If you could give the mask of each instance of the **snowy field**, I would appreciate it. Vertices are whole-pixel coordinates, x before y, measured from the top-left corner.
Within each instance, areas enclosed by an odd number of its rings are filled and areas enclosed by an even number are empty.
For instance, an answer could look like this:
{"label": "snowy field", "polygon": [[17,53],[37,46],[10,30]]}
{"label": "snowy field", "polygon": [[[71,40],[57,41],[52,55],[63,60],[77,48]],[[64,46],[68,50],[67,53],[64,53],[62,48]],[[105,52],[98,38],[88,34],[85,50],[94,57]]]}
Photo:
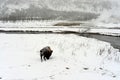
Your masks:
{"label": "snowy field", "polygon": [[[22,31],[51,31],[55,32],[70,31],[82,33],[97,33],[106,35],[119,36],[120,36],[120,25],[119,23],[113,24],[115,23],[104,23],[92,21],[66,21],[62,20],[64,21],[57,20],[59,21],[55,20],[57,21],[51,20],[45,20],[41,21],[18,21],[14,22],[8,21],[9,22],[0,21],[0,30],[8,31],[12,31],[10,30],[15,31],[17,30]],[[61,24],[63,26],[53,26],[57,24]],[[69,25],[70,26],[65,26],[65,25]],[[78,25],[75,25],[76,23]],[[73,23],[74,25],[72,25]]]}
{"label": "snowy field", "polygon": [[[6,0],[0,0],[0,80],[120,80],[120,54],[119,50],[114,48],[111,45],[119,44],[120,30],[120,0],[62,0]],[[56,34],[54,33],[68,32],[85,33],[99,34],[112,36],[112,38],[105,37],[110,40],[113,43],[110,43],[101,41],[96,39],[84,37],[76,35],[70,34]],[[44,46],[50,46],[53,51],[53,53],[50,60],[45,61],[41,62],[39,52]],[[55,34],[46,34],[45,32],[50,32]],[[44,32],[45,34],[40,34],[40,32]],[[7,21],[1,21],[5,19]],[[98,37],[102,38],[99,35]]]}
{"label": "snowy field", "polygon": [[[3,80],[120,80],[120,54],[119,50],[113,48],[110,44],[110,43],[100,41],[95,39],[83,37],[71,34],[66,34],[68,35],[62,34],[2,34],[1,32],[0,37],[0,79]],[[39,50],[46,46],[50,46],[53,51],[53,53],[50,59],[46,61],[42,62],[40,61]]]}

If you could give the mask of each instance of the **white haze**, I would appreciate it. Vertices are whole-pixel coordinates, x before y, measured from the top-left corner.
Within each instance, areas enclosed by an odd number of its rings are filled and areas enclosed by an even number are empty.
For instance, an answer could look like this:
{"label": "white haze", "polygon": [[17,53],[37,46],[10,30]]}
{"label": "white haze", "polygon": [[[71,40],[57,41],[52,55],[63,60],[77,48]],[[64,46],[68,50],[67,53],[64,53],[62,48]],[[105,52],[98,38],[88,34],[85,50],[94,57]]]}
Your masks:
{"label": "white haze", "polygon": [[[67,12],[75,11],[79,13],[79,12],[92,13],[98,14],[97,19],[97,21],[108,23],[112,22],[113,23],[119,23],[120,21],[120,1],[118,0],[98,0],[100,1],[96,0],[68,0],[70,1],[66,0],[53,0],[55,1],[51,0],[3,0],[5,1],[1,0],[0,1],[0,16],[7,16],[11,14],[11,13],[16,11],[17,10],[23,11],[21,10],[25,9],[32,8],[30,7],[31,5],[36,7],[40,9],[48,9],[48,13],[50,13],[49,9],[50,10],[59,11],[69,11]],[[55,13],[57,12],[53,12],[54,16],[56,15],[60,17],[58,17],[54,19],[63,19],[65,18],[60,18],[65,16],[62,16],[64,15],[59,13],[61,12]],[[70,17],[73,18],[68,20],[76,20],[76,17]],[[29,14],[29,16],[33,16],[34,12],[34,11],[33,9],[33,13],[31,12],[32,14]],[[81,15],[85,17],[87,15]],[[46,15],[48,15],[47,12],[46,13],[45,11]],[[80,15],[76,15],[79,17],[79,16],[81,17]],[[39,17],[44,16],[42,15],[40,16]],[[49,15],[47,18],[48,19]],[[68,12],[67,14],[69,14]],[[45,14],[43,15],[45,16]],[[73,13],[72,15],[74,15]],[[45,17],[43,17],[41,17],[43,18]],[[67,16],[66,18],[68,18]]]}

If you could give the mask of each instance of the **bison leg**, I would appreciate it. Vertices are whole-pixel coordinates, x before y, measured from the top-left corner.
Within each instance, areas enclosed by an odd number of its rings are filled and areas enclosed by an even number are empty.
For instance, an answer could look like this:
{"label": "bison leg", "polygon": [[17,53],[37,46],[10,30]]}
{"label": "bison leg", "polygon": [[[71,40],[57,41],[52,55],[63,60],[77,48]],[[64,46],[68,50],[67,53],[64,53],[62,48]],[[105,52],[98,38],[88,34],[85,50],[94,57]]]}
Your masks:
{"label": "bison leg", "polygon": [[48,60],[50,56],[46,56],[46,57]]}
{"label": "bison leg", "polygon": [[46,56],[44,56],[44,60],[46,61]]}
{"label": "bison leg", "polygon": [[40,54],[41,59],[41,63],[43,61],[42,58],[42,56],[44,55]]}

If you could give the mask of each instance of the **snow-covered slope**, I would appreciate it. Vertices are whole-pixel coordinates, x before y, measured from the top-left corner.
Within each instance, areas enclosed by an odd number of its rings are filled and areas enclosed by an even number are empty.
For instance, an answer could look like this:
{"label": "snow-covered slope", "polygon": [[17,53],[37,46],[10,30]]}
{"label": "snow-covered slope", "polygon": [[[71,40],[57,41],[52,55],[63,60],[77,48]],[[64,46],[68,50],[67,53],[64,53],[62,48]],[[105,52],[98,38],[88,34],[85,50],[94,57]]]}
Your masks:
{"label": "snow-covered slope", "polygon": [[[87,38],[75,35],[71,35],[53,34],[0,34],[0,79],[5,80],[52,80],[50,79],[59,80],[108,80],[120,80],[120,52],[116,49],[113,48],[109,43],[100,41],[99,40]],[[52,50],[53,48],[53,53],[50,59],[50,60],[42,62],[40,61],[39,50],[46,46],[50,46]]]}
{"label": "snow-covered slope", "polygon": [[1,8],[8,7],[6,8],[13,9],[20,9],[24,8],[22,7],[27,8],[23,6],[27,5],[26,6],[34,5],[39,7],[40,8],[50,8],[48,9],[63,11],[61,10],[68,11],[82,11],[89,12],[87,11],[96,12],[100,12],[104,10],[109,10],[115,8],[119,6],[119,0],[103,0],[97,1],[99,0],[68,0],[70,1],[66,0],[53,0],[55,1],[51,0],[18,0],[20,1],[16,0],[2,0],[0,1],[2,5],[1,4]]}
{"label": "snow-covered slope", "polygon": [[[31,18],[31,17],[35,19],[56,19],[73,20],[88,20],[96,18],[100,15],[99,14],[101,15],[99,20],[103,20],[103,17],[106,17],[106,19],[110,17],[110,19],[114,20],[115,17],[115,20],[119,20],[119,18],[118,18],[120,15],[118,14],[120,11],[119,12],[120,7],[120,3],[119,0],[87,0],[56,0],[52,1],[54,0],[0,0],[0,16],[1,18],[14,19],[16,17],[21,19],[20,17],[27,19]],[[103,15],[107,13],[107,17]],[[87,14],[87,18],[86,16]]]}

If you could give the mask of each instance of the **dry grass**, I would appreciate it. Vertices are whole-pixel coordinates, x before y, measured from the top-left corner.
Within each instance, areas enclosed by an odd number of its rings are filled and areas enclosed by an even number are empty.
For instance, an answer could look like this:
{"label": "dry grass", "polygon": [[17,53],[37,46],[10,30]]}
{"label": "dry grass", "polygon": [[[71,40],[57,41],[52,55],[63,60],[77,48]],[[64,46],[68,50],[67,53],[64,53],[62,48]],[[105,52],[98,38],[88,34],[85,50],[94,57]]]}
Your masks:
{"label": "dry grass", "polygon": [[78,22],[80,23],[74,22],[59,22],[61,23],[57,23],[52,26],[78,26],[83,23]]}

